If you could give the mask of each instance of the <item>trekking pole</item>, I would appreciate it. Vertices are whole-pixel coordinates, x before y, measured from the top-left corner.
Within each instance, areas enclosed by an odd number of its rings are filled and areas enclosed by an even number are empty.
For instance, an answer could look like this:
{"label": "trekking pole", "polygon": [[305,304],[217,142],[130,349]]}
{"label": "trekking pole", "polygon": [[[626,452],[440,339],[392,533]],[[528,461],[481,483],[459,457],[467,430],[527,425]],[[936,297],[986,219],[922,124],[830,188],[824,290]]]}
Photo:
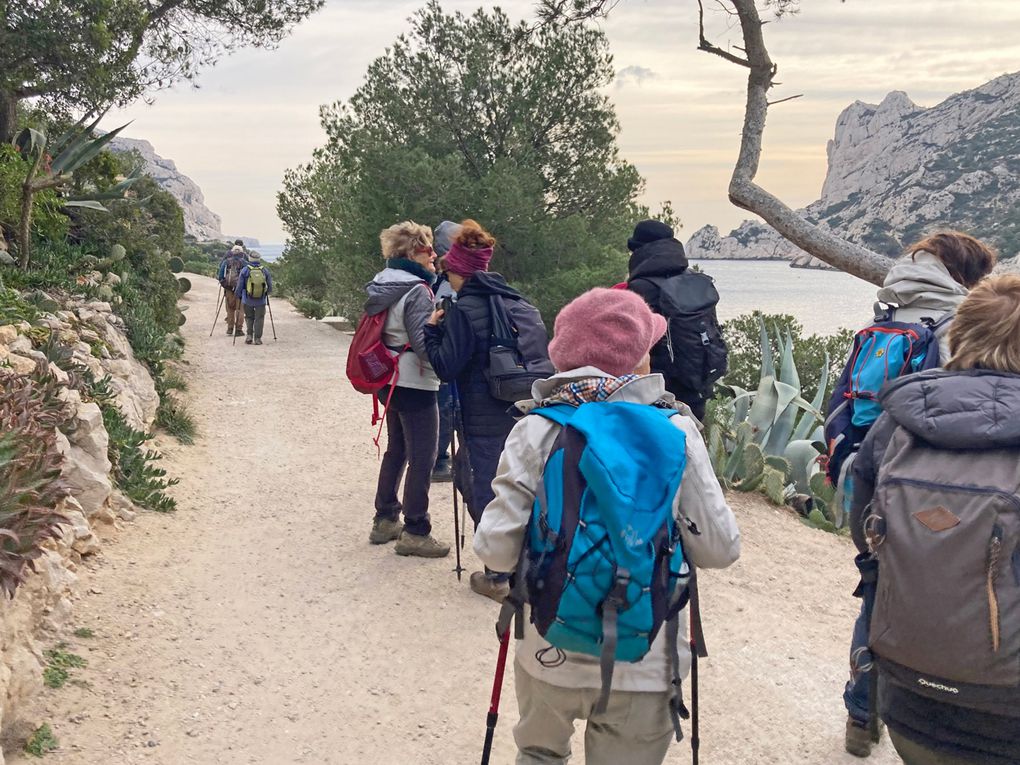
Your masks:
{"label": "trekking pole", "polygon": [[219,313],[224,301],[225,297],[225,291],[221,288],[213,323],[211,331],[209,336],[211,337],[215,331]]}
{"label": "trekking pole", "polygon": [[693,765],[698,765],[700,744],[699,729],[699,702],[698,679],[698,651],[695,639],[692,636],[691,645],[691,730],[691,739],[692,761]]}
{"label": "trekking pole", "polygon": [[490,704],[486,725],[486,732],[481,761],[481,765],[489,765],[491,751],[496,724],[498,719],[499,705],[509,644],[510,630],[509,625],[500,638],[500,645]]}
{"label": "trekking pole", "polygon": [[274,341],[277,341],[277,336],[275,330],[275,323],[273,317],[270,300],[268,295],[268,293],[266,297],[267,303],[267,308],[269,312],[274,339]]}
{"label": "trekking pole", "polygon": [[456,566],[454,570],[457,576],[459,583],[462,579],[462,574],[464,570],[461,560],[461,550],[463,546],[463,541],[458,542],[458,538],[463,539],[460,525],[458,501],[457,476],[457,439],[455,433],[451,440],[452,445],[451,450],[451,456],[453,480],[452,484],[453,498],[453,510],[455,530]]}

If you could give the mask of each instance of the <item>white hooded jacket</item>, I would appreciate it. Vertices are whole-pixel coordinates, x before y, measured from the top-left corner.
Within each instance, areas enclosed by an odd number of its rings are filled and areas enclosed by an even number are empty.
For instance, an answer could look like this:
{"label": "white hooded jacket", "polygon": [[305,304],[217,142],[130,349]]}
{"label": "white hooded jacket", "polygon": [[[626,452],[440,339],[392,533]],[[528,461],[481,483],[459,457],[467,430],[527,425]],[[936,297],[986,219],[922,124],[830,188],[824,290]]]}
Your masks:
{"label": "white hooded jacket", "polygon": [[[509,434],[493,484],[495,498],[486,508],[474,536],[474,551],[491,570],[511,572],[516,568],[545,463],[560,429],[557,425],[539,416],[525,416]],[[693,534],[686,523],[680,523],[685,553],[695,568],[725,568],[739,559],[740,539],[735,517],[727,504],[710,462],[708,453],[695,420],[681,415],[670,420],[686,434],[686,468],[674,504],[676,516],[687,520],[701,533]],[[599,658],[568,652],[566,661],[555,667],[543,665],[535,656],[549,645],[528,622],[524,638],[516,647],[518,665],[531,676],[556,686],[572,688],[601,688]],[[612,688],[621,691],[663,692],[669,690],[671,667],[666,653],[665,627],[658,635],[647,655],[639,663],[616,662]],[[631,381],[615,392],[608,400],[648,404],[673,397],[665,391],[663,376],[654,374]],[[536,383],[533,392],[536,403],[548,398],[556,388],[574,380],[611,376],[592,366],[566,372]],[[680,666],[682,677],[689,671],[690,653],[686,639],[686,618],[681,613]]]}

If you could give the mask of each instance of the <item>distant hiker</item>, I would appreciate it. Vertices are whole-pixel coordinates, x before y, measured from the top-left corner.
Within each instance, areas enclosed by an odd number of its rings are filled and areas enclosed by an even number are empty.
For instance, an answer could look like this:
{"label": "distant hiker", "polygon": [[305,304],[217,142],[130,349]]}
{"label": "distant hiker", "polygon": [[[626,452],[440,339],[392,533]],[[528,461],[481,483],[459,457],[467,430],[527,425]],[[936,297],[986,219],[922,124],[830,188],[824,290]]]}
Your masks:
{"label": "distant hiker", "polygon": [[653,310],[667,319],[668,327],[666,334],[651,352],[651,368],[664,376],[667,390],[689,406],[699,419],[704,419],[706,401],[712,397],[714,383],[727,372],[727,349],[716,315],[716,307],[719,297],[711,277],[689,269],[683,245],[675,238],[671,227],[659,221],[646,220],[638,223],[627,245],[632,254],[629,263],[628,289],[640,295]]}
{"label": "distant hiker", "polygon": [[[837,488],[837,499],[847,513],[853,500],[853,465],[859,446],[883,410],[878,395],[885,383],[902,375],[943,366],[951,359],[948,339],[955,312],[973,286],[990,273],[995,263],[995,253],[975,238],[958,232],[944,232],[924,239],[908,249],[909,256],[893,266],[877,296],[874,320],[855,336],[854,346],[841,377],[835,384],[826,421],[825,436],[829,451],[827,470],[830,482]],[[869,693],[871,657],[867,650],[867,635],[875,575],[870,563],[860,558],[862,608],[855,627],[851,649],[850,676],[843,696],[848,713],[845,744],[847,752],[862,757],[869,756],[876,733],[868,730]]]}
{"label": "distant hiker", "polygon": [[[453,480],[450,449],[452,444],[454,409],[450,383],[441,382],[438,394],[439,418],[440,418],[438,454],[436,464],[432,474],[432,482],[448,482]],[[439,259],[447,254],[460,230],[460,225],[444,219],[434,230],[434,249]],[[442,308],[444,301],[452,302],[456,300],[456,293],[443,269],[439,268],[439,275],[435,287],[436,308]]]}
{"label": "distant hiker", "polygon": [[[514,399],[527,397],[532,381],[551,375],[554,369],[548,358],[548,335],[538,311],[498,273],[488,271],[496,239],[474,220],[465,220],[442,264],[458,297],[447,311],[437,310],[430,319],[424,335],[428,356],[441,380],[455,383],[463,425],[462,437],[470,479],[461,486],[473,521],[477,525],[484,509],[493,496],[491,485],[505,439],[516,422],[509,411]],[[490,571],[473,573],[470,578],[471,588],[477,593],[500,601],[509,592],[508,575]],[[502,370],[492,368],[493,362],[499,363],[509,357],[512,374],[520,373],[523,382],[513,390],[501,390]],[[501,326],[506,326],[506,334],[517,333],[513,338],[496,337],[495,332]]]}
{"label": "distant hiker", "polygon": [[[649,353],[666,330],[666,322],[627,290],[593,289],[573,301],[558,314],[550,353],[559,373],[536,384],[530,411],[508,436],[493,486],[495,496],[482,516],[474,538],[474,551],[490,569],[514,572],[527,582],[530,618],[524,618],[524,638],[517,644],[515,671],[520,720],[514,731],[518,765],[566,763],[576,720],[586,720],[585,752],[588,765],[657,765],[664,760],[683,706],[680,684],[691,664],[682,586],[692,567],[724,568],[738,559],[740,551],[739,530],[723,495],[695,420],[678,412],[659,375],[649,375]],[[619,638],[616,652],[600,659],[602,647]],[[603,682],[606,668],[612,677],[609,689]]]}
{"label": "distant hiker", "polygon": [[226,307],[226,321],[228,325],[227,336],[242,335],[244,331],[244,309],[243,304],[236,294],[236,288],[242,270],[247,263],[247,255],[242,240],[238,239],[231,248],[224,255],[219,266],[217,278],[224,291]]}
{"label": "distant hiker", "polygon": [[879,710],[895,747],[907,765],[1004,765],[1020,763],[1020,276],[1010,275],[984,279],[958,306],[947,336],[952,357],[944,369],[904,376],[881,389],[882,413],[863,443],[853,467],[855,483],[851,528],[857,548],[877,565],[878,581],[869,642],[880,674]]}
{"label": "distant hiker", "polygon": [[[437,280],[431,229],[408,220],[382,230],[380,239],[385,266],[367,287],[368,297],[364,310],[370,317],[386,312],[382,339],[387,348],[399,357],[394,384],[381,388],[377,398],[386,405],[385,421],[388,439],[379,472],[375,502],[375,516],[369,540],[372,544],[383,544],[396,539],[395,552],[401,556],[445,557],[451,548],[433,538],[429,512],[430,476],[436,460],[438,432],[437,394],[439,381],[429,363],[424,340],[424,327],[435,306],[431,285]],[[402,503],[396,494],[406,467]]]}
{"label": "distant hiker", "polygon": [[262,337],[267,305],[273,286],[270,270],[263,264],[259,253],[251,250],[246,264],[240,273],[235,291],[235,295],[242,300],[246,322],[246,344],[262,345]]}

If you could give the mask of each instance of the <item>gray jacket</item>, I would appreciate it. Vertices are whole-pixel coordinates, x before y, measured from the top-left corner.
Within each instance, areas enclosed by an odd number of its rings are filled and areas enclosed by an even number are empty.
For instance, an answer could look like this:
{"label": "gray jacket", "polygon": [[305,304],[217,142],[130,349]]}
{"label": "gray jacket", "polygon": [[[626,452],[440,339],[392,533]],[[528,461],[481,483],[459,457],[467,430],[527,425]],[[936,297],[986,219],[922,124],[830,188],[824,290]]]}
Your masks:
{"label": "gray jacket", "polygon": [[[892,319],[900,322],[917,323],[926,318],[936,320],[948,313],[954,313],[969,291],[953,279],[941,261],[934,254],[920,250],[913,259],[908,257],[901,260],[889,271],[877,296],[879,301],[894,308]],[[938,333],[940,342],[940,357],[944,364],[949,358],[947,323],[944,330]]]}
{"label": "gray jacket", "polygon": [[[429,363],[424,341],[424,327],[434,308],[434,299],[431,289],[420,277],[397,268],[387,268],[377,274],[367,287],[368,297],[365,308],[366,313],[373,315],[389,310],[383,331],[383,342],[395,353],[400,353],[398,387],[435,391],[439,390],[439,380]],[[407,351],[401,350],[408,345],[412,348]]]}

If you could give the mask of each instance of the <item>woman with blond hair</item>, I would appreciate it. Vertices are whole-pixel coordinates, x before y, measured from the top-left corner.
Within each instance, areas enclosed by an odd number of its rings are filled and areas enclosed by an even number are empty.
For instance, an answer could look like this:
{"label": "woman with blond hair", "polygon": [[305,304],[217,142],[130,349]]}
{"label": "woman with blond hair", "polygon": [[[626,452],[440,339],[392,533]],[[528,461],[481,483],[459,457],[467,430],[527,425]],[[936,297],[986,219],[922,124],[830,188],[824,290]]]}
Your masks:
{"label": "woman with blond hair", "polygon": [[880,395],[883,412],[865,439],[854,466],[855,487],[851,527],[857,547],[878,562],[878,588],[868,641],[880,672],[880,712],[896,748],[907,765],[1006,765],[1020,762],[1020,276],[1010,275],[981,280],[958,307],[947,336],[952,359],[941,369],[905,376],[885,386]]}
{"label": "woman with blond hair", "polygon": [[[380,467],[375,504],[375,517],[370,536],[371,544],[383,544],[396,539],[396,554],[426,557],[445,557],[451,548],[432,537],[428,508],[431,474],[437,455],[439,419],[437,404],[438,378],[429,363],[424,341],[424,327],[435,305],[431,286],[436,280],[435,256],[431,229],[407,220],[381,231],[380,240],[385,266],[367,287],[368,297],[364,311],[371,316],[387,311],[382,341],[399,359],[395,383],[380,390],[379,397],[386,406],[387,448]],[[397,493],[405,469],[402,502]]]}
{"label": "woman with blond hair", "polygon": [[[470,481],[458,482],[465,495],[469,511],[476,527],[485,508],[494,497],[491,485],[506,438],[514,426],[516,419],[508,412],[513,404],[492,395],[488,378],[489,354],[493,329],[493,306],[495,300],[505,307],[513,303],[514,312],[521,310],[533,327],[541,331],[528,333],[531,338],[541,335],[540,344],[551,375],[553,366],[548,362],[547,335],[539,314],[500,274],[488,271],[496,239],[475,220],[464,220],[442,263],[458,299],[447,312],[436,310],[425,330],[425,342],[429,359],[441,380],[455,383],[461,417],[462,454],[466,454],[466,465],[458,460],[457,471],[469,467]],[[509,593],[508,575],[488,571],[472,573],[470,587],[479,594],[500,601]]]}

